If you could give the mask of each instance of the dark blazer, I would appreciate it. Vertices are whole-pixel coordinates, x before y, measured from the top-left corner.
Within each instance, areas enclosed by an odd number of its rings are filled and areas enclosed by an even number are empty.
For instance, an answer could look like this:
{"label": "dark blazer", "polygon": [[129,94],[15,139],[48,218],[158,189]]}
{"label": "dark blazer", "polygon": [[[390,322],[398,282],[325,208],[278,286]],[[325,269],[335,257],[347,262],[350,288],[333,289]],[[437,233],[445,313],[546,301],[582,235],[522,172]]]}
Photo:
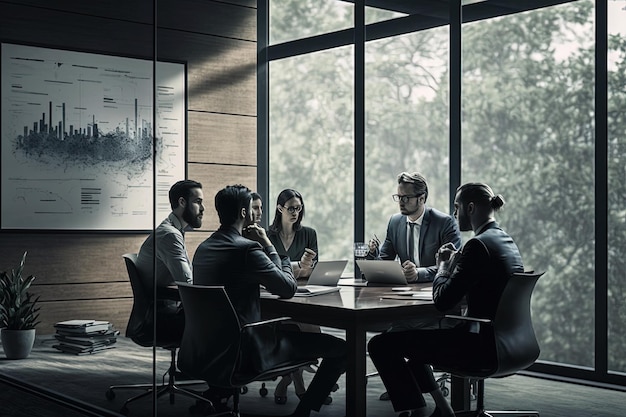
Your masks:
{"label": "dark blazer", "polygon": [[203,285],[223,285],[238,315],[242,325],[261,320],[260,305],[260,289],[259,284],[263,285],[268,291],[283,298],[289,298],[293,296],[297,288],[297,282],[295,278],[288,258],[281,259],[273,246],[263,248],[258,242],[242,237],[234,227],[220,227],[217,231],[197,247],[193,260],[193,268],[194,284]]}
{"label": "dark blazer", "polygon": [[[453,243],[457,248],[461,248],[461,236],[456,222],[453,217],[430,207],[426,207],[420,229],[419,244],[419,253],[418,282],[432,281],[437,271],[435,263],[435,255],[441,246],[449,242]],[[389,221],[385,240],[382,245],[379,252],[375,256],[367,255],[371,258],[393,260],[399,257],[401,263],[409,259],[407,243],[407,216],[398,213],[393,215]]]}
{"label": "dark blazer", "polygon": [[497,222],[493,221],[484,226],[478,233],[463,246],[460,256],[450,276],[438,274],[433,283],[433,299],[437,308],[444,311],[455,306],[465,295],[468,308],[468,315],[473,317],[493,319],[502,293],[509,278],[513,273],[523,272],[523,263],[518,247],[510,236],[500,228]]}
{"label": "dark blazer", "polygon": [[[293,296],[297,288],[289,257],[280,258],[274,246],[262,248],[259,243],[242,237],[234,227],[222,227],[202,243],[195,252],[193,263],[194,284],[207,285],[223,285],[236,311],[241,325],[261,321],[260,302],[260,285],[264,286],[268,291],[281,297],[288,298]],[[327,334],[295,331],[289,331],[278,326],[252,326],[245,334],[240,346],[228,345],[221,341],[207,344],[208,348],[197,354],[206,372],[225,372],[222,360],[235,352],[237,356],[236,373],[256,375],[261,372],[295,360],[312,360],[323,359],[301,403],[306,408],[318,410],[345,368],[347,352],[345,341]]]}
{"label": "dark blazer", "polygon": [[278,232],[269,230],[267,233],[268,237],[281,257],[287,256],[294,262],[300,261],[307,247],[317,253],[313,261],[317,261],[319,257],[316,230],[310,227],[303,226],[295,232],[295,235],[292,243],[288,250],[285,249]]}

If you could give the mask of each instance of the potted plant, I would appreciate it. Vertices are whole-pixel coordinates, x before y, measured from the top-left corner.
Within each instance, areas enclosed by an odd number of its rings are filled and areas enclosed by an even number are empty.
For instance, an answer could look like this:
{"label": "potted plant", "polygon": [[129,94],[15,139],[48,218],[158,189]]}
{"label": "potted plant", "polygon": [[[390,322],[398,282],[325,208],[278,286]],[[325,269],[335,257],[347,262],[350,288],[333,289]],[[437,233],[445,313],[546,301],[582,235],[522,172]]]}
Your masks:
{"label": "potted plant", "polygon": [[35,278],[33,274],[23,279],[22,273],[27,252],[24,252],[19,267],[8,272],[2,272],[0,276],[0,337],[5,354],[8,359],[21,359],[29,356],[35,339],[35,328],[38,323],[39,309],[37,305],[39,297],[33,299],[28,290]]}

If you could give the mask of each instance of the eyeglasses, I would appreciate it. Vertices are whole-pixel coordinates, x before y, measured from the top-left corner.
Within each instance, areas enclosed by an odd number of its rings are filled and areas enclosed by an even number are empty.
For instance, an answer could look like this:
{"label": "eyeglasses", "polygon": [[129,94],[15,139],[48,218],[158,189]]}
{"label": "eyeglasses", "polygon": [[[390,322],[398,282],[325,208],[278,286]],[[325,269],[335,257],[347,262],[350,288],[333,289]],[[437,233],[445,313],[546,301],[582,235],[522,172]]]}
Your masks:
{"label": "eyeglasses", "polygon": [[283,206],[290,214],[293,214],[300,213],[304,207],[304,205],[300,205],[298,206],[291,206],[287,207]]}
{"label": "eyeglasses", "polygon": [[405,204],[408,203],[411,198],[414,198],[422,196],[424,194],[408,195],[403,195],[395,194],[391,196],[395,202],[401,202]]}

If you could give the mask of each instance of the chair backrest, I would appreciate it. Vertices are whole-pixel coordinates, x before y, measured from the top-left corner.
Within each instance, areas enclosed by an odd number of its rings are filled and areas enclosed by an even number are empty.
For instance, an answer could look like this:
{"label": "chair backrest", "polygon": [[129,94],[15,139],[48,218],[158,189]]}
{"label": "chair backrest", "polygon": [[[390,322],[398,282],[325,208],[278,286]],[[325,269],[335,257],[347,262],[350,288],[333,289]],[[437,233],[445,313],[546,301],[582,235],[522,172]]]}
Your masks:
{"label": "chair backrest", "polygon": [[531,298],[536,282],[544,273],[525,272],[513,274],[507,283],[500,299],[493,323],[497,355],[497,369],[491,376],[497,377],[514,373],[533,364],[539,355],[540,351],[532,323],[530,307]]}
{"label": "chair backrest", "polygon": [[128,253],[123,255],[124,260],[126,265],[133,294],[133,304],[126,330],[126,336],[141,346],[152,346],[154,337],[153,334],[153,304],[148,293],[145,289],[136,265],[137,257],[137,253]]}
{"label": "chair backrest", "polygon": [[179,352],[178,363],[180,370],[191,377],[205,380],[210,386],[223,387],[229,387],[233,385],[232,378],[237,368],[240,355],[241,338],[240,333],[241,327],[235,310],[223,286],[203,286],[184,283],[179,283],[178,286],[185,314],[185,328]]}

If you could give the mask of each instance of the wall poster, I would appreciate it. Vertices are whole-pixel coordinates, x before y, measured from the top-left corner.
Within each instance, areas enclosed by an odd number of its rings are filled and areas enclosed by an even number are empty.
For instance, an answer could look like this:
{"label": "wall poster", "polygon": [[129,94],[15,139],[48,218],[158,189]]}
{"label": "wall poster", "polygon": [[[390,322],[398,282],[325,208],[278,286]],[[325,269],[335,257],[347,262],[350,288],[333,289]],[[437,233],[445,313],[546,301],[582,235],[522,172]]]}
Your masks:
{"label": "wall poster", "polygon": [[[67,230],[151,230],[153,226],[153,195],[157,196],[156,223],[169,214],[168,190],[175,181],[185,178],[186,138],[185,64],[161,62],[157,65],[156,110],[156,157],[152,158],[153,122],[153,61],[3,43],[1,53],[1,170],[0,197],[2,229]],[[156,159],[157,189],[153,190],[153,159]]]}

